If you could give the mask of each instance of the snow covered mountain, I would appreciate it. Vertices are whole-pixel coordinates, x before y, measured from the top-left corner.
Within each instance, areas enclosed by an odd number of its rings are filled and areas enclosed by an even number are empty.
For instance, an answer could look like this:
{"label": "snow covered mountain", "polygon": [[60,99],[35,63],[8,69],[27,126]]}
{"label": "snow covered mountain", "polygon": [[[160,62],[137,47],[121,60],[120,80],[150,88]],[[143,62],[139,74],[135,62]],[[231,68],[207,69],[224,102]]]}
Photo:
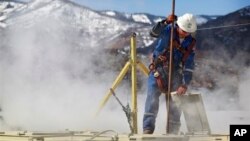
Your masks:
{"label": "snow covered mountain", "polygon": [[[148,47],[152,46],[155,40],[148,35],[148,32],[154,23],[161,20],[165,17],[152,15],[144,13],[139,13],[131,14],[114,11],[96,11],[91,9],[74,3],[68,0],[34,0],[29,3],[24,3],[13,1],[4,1],[0,2],[1,9],[0,17],[1,25],[5,26],[5,24],[11,27],[16,27],[18,26],[22,28],[29,29],[33,27],[39,26],[39,28],[44,29],[45,35],[50,34],[56,37],[52,31],[59,27],[64,29],[65,34],[69,35],[74,38],[62,37],[76,48],[91,48],[95,47],[104,48],[124,48],[128,51],[129,43],[129,38],[132,32],[135,32],[139,35],[137,40],[138,42],[137,46],[140,48]],[[212,23],[216,23],[221,21],[225,21],[225,17],[233,17],[229,15],[223,16],[215,16],[197,15],[196,17],[200,27],[208,26]],[[244,12],[248,9],[246,8],[238,12],[239,14],[246,17],[248,13]]]}
{"label": "snow covered mountain", "polygon": [[12,13],[22,10],[23,7],[25,3],[24,2],[14,1],[15,0],[11,1],[6,1],[2,0],[4,1],[0,1],[0,27],[6,27],[6,25],[4,21],[8,18],[6,17],[10,17]]}
{"label": "snow covered mountain", "polygon": [[[42,23],[49,21],[54,23],[65,28],[66,32],[74,34],[74,39],[66,39],[70,42],[79,48],[91,47],[110,48],[120,48],[125,46],[129,47],[129,37],[132,32],[136,32],[139,36],[138,37],[138,46],[143,48],[143,47],[151,45],[155,40],[149,36],[148,37],[148,32],[153,24],[163,19],[164,17],[143,13],[137,13],[133,14],[123,13],[115,11],[96,11],[86,7],[78,5],[68,0],[34,0],[29,3],[23,3],[14,1],[8,2],[0,2],[0,4],[4,9],[1,15],[0,20],[2,18],[5,20],[2,26],[8,25],[9,26],[18,26],[29,29],[30,28],[37,25],[42,24],[41,28],[46,28],[52,34],[52,26],[45,26],[46,24]],[[200,23],[204,23],[212,19],[210,16],[197,16],[197,21]],[[82,39],[79,41],[76,39]],[[8,20],[5,18],[8,17]]]}
{"label": "snow covered mountain", "polygon": [[107,10],[105,11],[101,11],[102,14],[117,18],[125,21],[141,23],[143,24],[150,25],[157,23],[157,22],[162,20],[163,18],[164,20],[164,17],[158,16],[153,15],[145,13],[135,13],[131,14],[118,12],[116,11]]}
{"label": "snow covered mountain", "polygon": [[[123,20],[133,22],[142,23],[147,25],[151,25],[156,23],[162,20],[167,17],[153,15],[145,13],[135,13],[131,14],[118,12],[116,11],[107,10],[105,11],[101,11],[102,14],[117,18]],[[196,19],[198,24],[199,25],[203,24],[210,20],[216,19],[216,18],[220,16],[214,16],[200,15],[196,15]]]}
{"label": "snow covered mountain", "polygon": [[[44,30],[52,34],[55,34],[52,32],[54,28],[62,27],[66,30],[67,34],[75,38],[67,38],[65,39],[75,47],[78,48],[90,48],[94,47],[105,48],[120,48],[126,47],[125,49],[127,50],[129,46],[129,38],[132,32],[136,32],[139,36],[138,37],[138,46],[143,47],[147,46],[153,43],[154,39],[148,36],[148,32],[150,27],[144,24],[139,22],[135,22],[111,16],[105,15],[101,12],[96,11],[83,6],[78,5],[70,1],[66,0],[35,0],[29,3],[17,5],[18,12],[12,11],[14,12],[10,12],[8,20],[3,21],[9,26],[13,27],[17,26],[28,29],[38,26],[43,25],[39,28],[47,28]],[[50,25],[50,22],[57,25],[55,26]]]}
{"label": "snow covered mountain", "polygon": [[[45,22],[53,22],[59,26],[64,27],[67,32],[73,31],[78,33],[79,38],[82,38],[81,42],[76,42],[80,47],[82,43],[86,47],[100,46],[101,41],[105,41],[105,40],[109,41],[113,39],[129,29],[129,28],[141,26],[135,23],[130,23],[122,21],[106,16],[104,16],[86,7],[80,6],[76,4],[66,0],[36,0],[27,4],[25,8],[20,11],[17,16],[8,19],[6,22],[9,26],[19,26],[27,29],[36,26]],[[53,26],[45,26],[45,25],[40,28],[49,28],[49,30],[52,30]]]}

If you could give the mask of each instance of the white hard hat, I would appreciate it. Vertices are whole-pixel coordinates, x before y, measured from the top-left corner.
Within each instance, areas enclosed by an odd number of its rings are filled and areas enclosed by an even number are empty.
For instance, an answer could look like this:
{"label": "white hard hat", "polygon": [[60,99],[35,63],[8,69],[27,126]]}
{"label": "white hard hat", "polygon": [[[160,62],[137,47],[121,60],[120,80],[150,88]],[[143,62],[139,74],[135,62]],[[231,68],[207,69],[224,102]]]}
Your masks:
{"label": "white hard hat", "polygon": [[181,29],[189,33],[192,33],[196,31],[197,29],[197,25],[195,17],[191,14],[189,13],[187,13],[182,16],[178,17],[177,24]]}

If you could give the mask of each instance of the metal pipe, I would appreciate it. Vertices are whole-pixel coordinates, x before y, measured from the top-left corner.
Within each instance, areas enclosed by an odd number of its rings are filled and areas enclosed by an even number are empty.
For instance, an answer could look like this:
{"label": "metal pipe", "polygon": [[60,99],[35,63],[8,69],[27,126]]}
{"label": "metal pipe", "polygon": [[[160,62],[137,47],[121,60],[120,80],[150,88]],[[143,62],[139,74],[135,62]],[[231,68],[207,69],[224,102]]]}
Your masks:
{"label": "metal pipe", "polygon": [[[172,69],[173,65],[173,40],[174,28],[174,24],[176,23],[172,22],[170,43],[170,51],[169,66],[168,84],[168,90],[167,95],[165,95],[166,102],[167,112],[167,131],[165,132],[169,133],[169,119],[170,111],[169,113],[170,105],[171,92],[172,88],[172,75],[173,67]],[[175,0],[172,0],[172,15],[175,15]]]}

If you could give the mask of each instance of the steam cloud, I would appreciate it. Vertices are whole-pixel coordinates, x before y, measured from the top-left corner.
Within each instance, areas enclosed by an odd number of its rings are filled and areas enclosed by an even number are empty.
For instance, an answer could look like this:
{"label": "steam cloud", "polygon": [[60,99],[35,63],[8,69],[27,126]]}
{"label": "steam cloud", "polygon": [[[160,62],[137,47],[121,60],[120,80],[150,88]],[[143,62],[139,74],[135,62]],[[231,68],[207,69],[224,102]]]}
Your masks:
{"label": "steam cloud", "polygon": [[[3,127],[7,130],[12,130],[51,131],[63,130],[67,129],[72,130],[97,130],[116,129],[119,131],[127,131],[129,130],[125,116],[117,102],[111,98],[105,108],[105,112],[103,112],[96,118],[94,115],[101,100],[118,73],[114,68],[108,66],[113,56],[108,55],[101,47],[78,46],[72,43],[72,41],[82,41],[70,27],[61,26],[60,22],[54,19],[43,19],[40,23],[24,29],[20,26],[11,26],[1,33],[2,37],[1,46],[0,75],[1,84],[0,88],[1,92],[1,101],[2,115],[4,118]],[[125,85],[121,85],[117,92],[121,98],[127,99],[126,94],[130,94]]]}
{"label": "steam cloud", "polygon": [[[89,47],[87,43],[77,44],[78,41],[82,41],[95,40],[93,39],[80,39],[77,32],[73,29],[64,25],[55,19],[44,19],[38,24],[25,28],[18,25],[12,26],[5,30],[1,30],[0,57],[0,102],[4,119],[2,125],[2,129],[15,130],[55,131],[68,129],[73,130],[102,130],[113,129],[120,132],[128,132],[129,130],[126,117],[115,99],[111,97],[103,112],[97,118],[93,117],[99,103],[119,72],[110,67],[110,61],[112,65],[120,63],[113,61],[119,56],[110,56],[100,47],[93,46]],[[240,79],[230,78],[221,74],[216,73],[215,76],[219,76],[221,87],[211,92],[207,90],[202,90],[203,97],[205,102],[205,106],[208,110],[208,117],[213,129],[220,130],[228,130],[228,124],[250,122],[249,115],[241,115],[240,110],[250,110],[248,103],[249,98],[248,89],[250,82],[250,68],[244,70]],[[235,81],[239,81],[238,91],[240,104],[235,109],[235,104],[231,105],[226,101],[221,100],[229,98],[225,94],[229,91],[227,82]],[[164,97],[162,96],[160,109],[156,124],[156,132],[165,133],[166,110]],[[126,83],[121,85],[116,92],[124,104],[130,100],[130,86]],[[141,132],[143,111],[144,109],[145,95],[138,95],[138,116],[139,130]],[[144,84],[141,93],[145,94],[146,88]],[[223,117],[223,121],[218,120],[218,116]],[[237,112],[239,116],[233,117]],[[226,110],[234,110],[228,113]]]}

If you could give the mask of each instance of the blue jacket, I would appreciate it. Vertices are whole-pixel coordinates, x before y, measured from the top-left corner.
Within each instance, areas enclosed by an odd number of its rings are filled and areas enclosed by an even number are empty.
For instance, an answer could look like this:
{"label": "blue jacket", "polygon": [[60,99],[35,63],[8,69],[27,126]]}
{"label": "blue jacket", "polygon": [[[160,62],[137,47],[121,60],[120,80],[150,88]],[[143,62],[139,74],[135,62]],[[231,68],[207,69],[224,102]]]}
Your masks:
{"label": "blue jacket", "polygon": [[[188,85],[192,79],[192,75],[194,68],[194,59],[195,53],[193,49],[185,61],[186,62],[182,62],[183,53],[179,50],[175,48],[173,50],[173,63],[174,69],[175,71],[179,71],[181,70],[183,77],[183,82],[181,82],[185,85]],[[171,25],[165,25],[159,22],[159,23],[154,26],[150,32],[151,36],[158,38],[158,42],[155,48],[153,53],[153,57],[154,59],[163,54],[164,51],[169,48],[170,44],[171,29]],[[179,25],[175,25],[174,34],[174,40],[176,41],[182,46],[180,47],[186,49],[189,47],[193,40],[193,37],[190,35],[184,38],[184,39],[181,44],[180,43],[180,39],[176,31],[176,27]],[[170,58],[167,56],[166,56],[166,57]]]}

